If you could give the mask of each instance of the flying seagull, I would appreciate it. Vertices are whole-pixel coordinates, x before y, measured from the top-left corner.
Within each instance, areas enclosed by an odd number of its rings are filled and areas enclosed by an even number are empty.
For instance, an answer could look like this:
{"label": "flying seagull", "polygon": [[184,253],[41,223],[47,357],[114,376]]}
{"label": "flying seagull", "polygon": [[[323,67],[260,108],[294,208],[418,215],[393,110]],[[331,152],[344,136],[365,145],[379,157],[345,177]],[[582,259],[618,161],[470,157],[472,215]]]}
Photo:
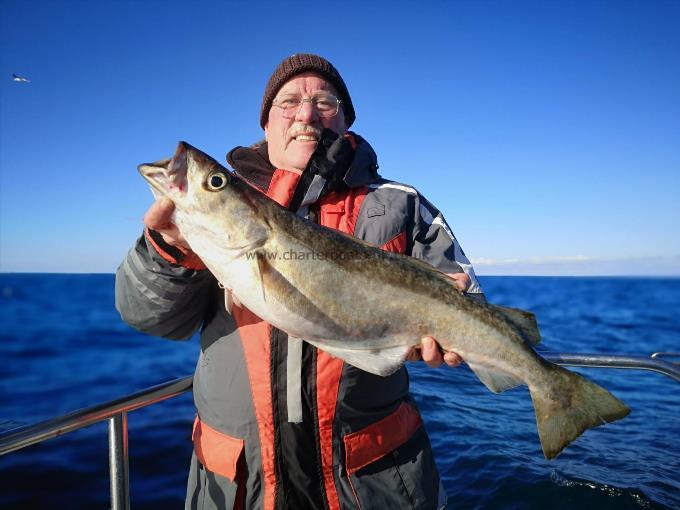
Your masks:
{"label": "flying seagull", "polygon": [[13,73],[13,81],[18,82],[29,82],[31,81],[22,76]]}

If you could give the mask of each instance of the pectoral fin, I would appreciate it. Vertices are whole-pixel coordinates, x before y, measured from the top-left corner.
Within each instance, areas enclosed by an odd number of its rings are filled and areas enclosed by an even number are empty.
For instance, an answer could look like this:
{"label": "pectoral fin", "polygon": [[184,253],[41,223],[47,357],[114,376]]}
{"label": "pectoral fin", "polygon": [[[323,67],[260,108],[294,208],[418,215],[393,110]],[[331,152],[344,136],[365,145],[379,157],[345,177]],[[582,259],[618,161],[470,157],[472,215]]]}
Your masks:
{"label": "pectoral fin", "polygon": [[342,360],[355,367],[375,375],[386,376],[393,374],[402,366],[410,348],[409,346],[400,346],[376,350],[366,350],[346,349],[328,346],[322,342],[318,342],[306,340],[311,344],[320,349]]}
{"label": "pectoral fin", "polygon": [[265,286],[264,279],[264,273],[266,269],[264,258],[262,254],[258,254],[256,262],[257,264],[257,269],[261,290],[263,302],[266,302]]}
{"label": "pectoral fin", "polygon": [[227,248],[234,253],[229,253],[229,257],[228,261],[230,262],[244,255],[249,252],[258,250],[260,248],[268,241],[266,237],[243,246],[233,247]]}
{"label": "pectoral fin", "polygon": [[491,391],[495,393],[499,393],[518,386],[525,383],[512,375],[477,364],[468,362],[467,364],[485,386]]}

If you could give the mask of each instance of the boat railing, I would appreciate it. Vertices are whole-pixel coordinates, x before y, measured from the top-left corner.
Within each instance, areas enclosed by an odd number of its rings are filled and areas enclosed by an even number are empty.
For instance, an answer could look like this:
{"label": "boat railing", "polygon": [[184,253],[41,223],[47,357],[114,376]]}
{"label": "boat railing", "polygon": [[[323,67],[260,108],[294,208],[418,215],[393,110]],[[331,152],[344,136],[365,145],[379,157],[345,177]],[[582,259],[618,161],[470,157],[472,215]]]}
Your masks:
{"label": "boat railing", "polygon": [[170,381],[103,403],[82,409],[35,424],[8,431],[0,434],[0,456],[88,426],[108,419],[110,492],[111,508],[115,510],[129,509],[128,440],[127,413],[182,394],[192,388],[193,376]]}
{"label": "boat railing", "polygon": [[[680,383],[680,353],[672,352],[656,352],[649,357],[601,354],[567,353],[558,353],[540,352],[541,356],[547,360],[560,365],[582,367],[607,368],[632,369],[654,371],[669,376]],[[679,361],[667,361],[674,359]]]}
{"label": "boat railing", "polygon": [[[127,413],[182,394],[192,389],[193,378],[189,376],[157,385],[114,400],[71,412],[39,423],[10,430],[0,434],[0,455],[7,454],[41,442],[88,426],[108,419],[110,488],[111,509],[116,510],[130,510],[129,495],[128,448]],[[680,383],[680,361],[667,361],[673,359],[680,360],[680,353],[654,353],[650,357],[573,353],[551,353],[541,352],[541,356],[554,363],[571,366],[649,370],[667,375]]]}

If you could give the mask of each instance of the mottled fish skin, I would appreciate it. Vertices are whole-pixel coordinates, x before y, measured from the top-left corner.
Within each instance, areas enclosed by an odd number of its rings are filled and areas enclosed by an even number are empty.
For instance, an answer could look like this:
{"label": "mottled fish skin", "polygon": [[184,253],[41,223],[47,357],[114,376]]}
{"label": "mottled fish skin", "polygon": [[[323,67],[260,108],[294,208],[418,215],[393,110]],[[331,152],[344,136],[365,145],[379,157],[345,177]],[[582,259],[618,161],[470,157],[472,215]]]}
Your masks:
{"label": "mottled fish skin", "polygon": [[215,276],[245,306],[267,322],[362,369],[383,376],[398,370],[410,348],[420,344],[421,336],[433,335],[444,349],[458,353],[489,389],[497,393],[521,384],[528,385],[535,408],[540,439],[545,456],[552,459],[587,428],[624,417],[630,410],[610,393],[582,377],[541,358],[527,341],[541,338],[532,315],[518,310],[504,309],[467,298],[457,290],[452,280],[422,261],[407,256],[386,252],[345,234],[314,224],[288,211],[229,172],[215,160],[182,141],[172,159],[138,167],[156,195],[168,196],[176,205],[175,221],[186,240]]}

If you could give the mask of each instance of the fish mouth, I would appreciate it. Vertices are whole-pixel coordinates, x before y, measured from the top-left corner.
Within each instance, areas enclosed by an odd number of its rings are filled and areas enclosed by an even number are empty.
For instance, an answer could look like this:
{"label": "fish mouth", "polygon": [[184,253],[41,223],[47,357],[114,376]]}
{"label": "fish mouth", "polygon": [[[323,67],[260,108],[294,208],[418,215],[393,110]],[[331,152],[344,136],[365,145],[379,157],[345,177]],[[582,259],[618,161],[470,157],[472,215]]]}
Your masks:
{"label": "fish mouth", "polygon": [[151,187],[156,198],[165,197],[172,199],[181,197],[185,195],[187,190],[187,176],[188,172],[187,151],[187,144],[184,142],[180,142],[174,155],[171,159],[165,159],[152,163],[145,163],[138,166],[138,170]]}

